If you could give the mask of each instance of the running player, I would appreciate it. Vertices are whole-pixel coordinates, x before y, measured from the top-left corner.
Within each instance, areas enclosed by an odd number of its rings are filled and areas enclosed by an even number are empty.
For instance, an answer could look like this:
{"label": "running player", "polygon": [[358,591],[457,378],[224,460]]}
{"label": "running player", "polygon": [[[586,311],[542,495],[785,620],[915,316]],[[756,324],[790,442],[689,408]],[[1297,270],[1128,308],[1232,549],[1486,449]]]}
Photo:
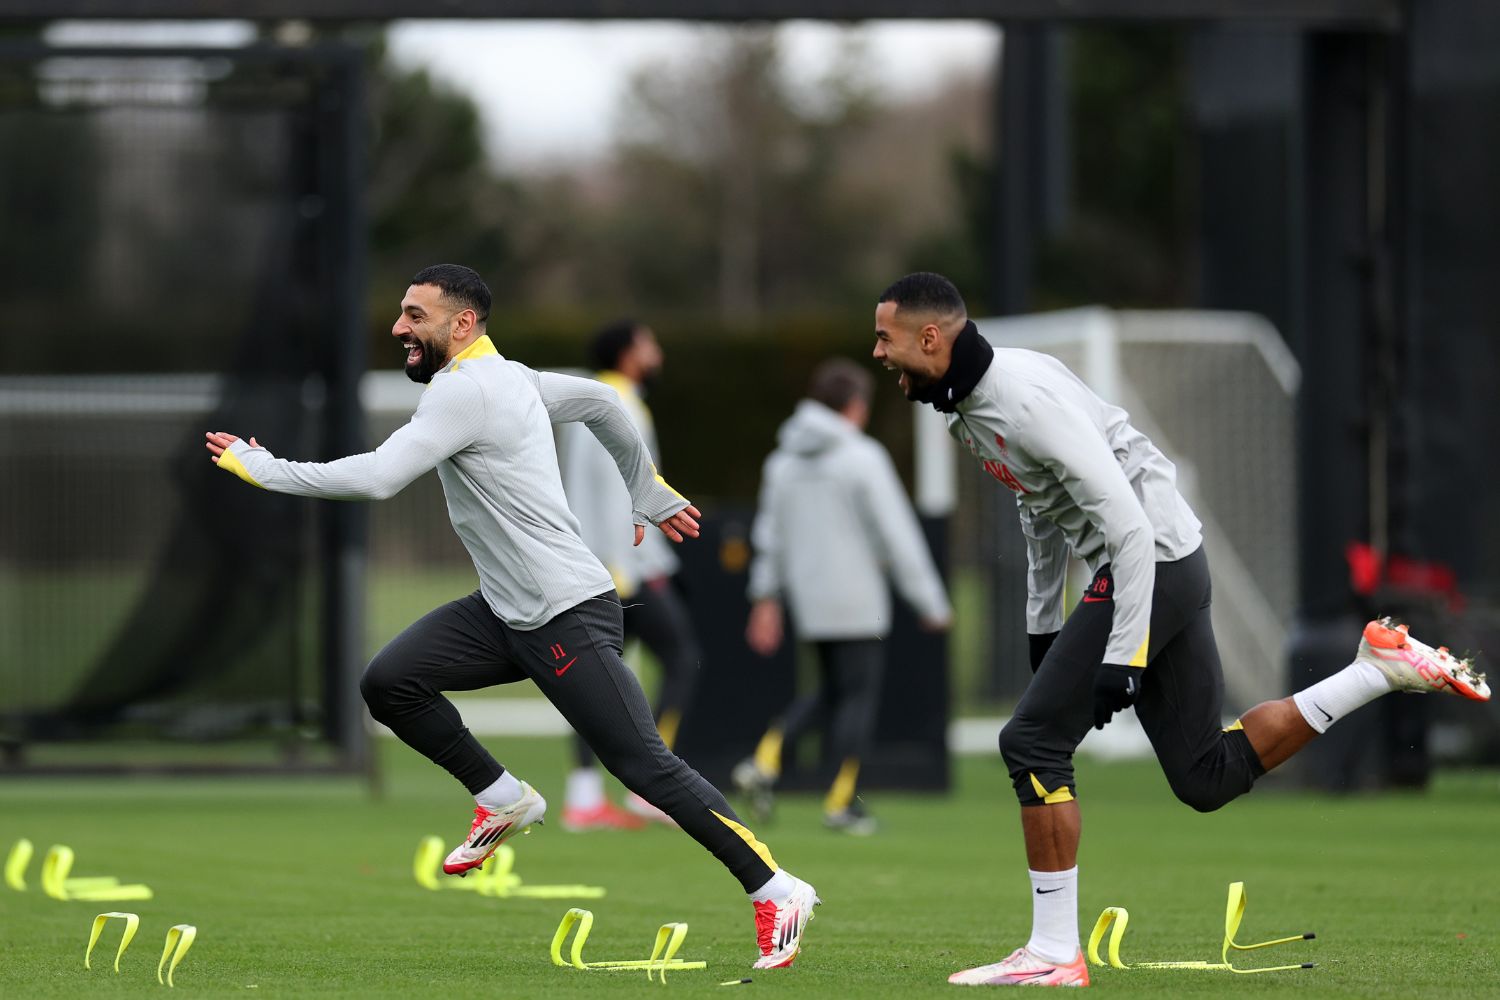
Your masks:
{"label": "running player", "polygon": [[[1078,943],[1076,858],[1081,826],[1071,756],[1090,726],[1101,728],[1119,711],[1133,705],[1176,796],[1199,811],[1218,810],[1347,714],[1390,691],[1438,691],[1486,701],[1490,690],[1471,664],[1419,642],[1389,619],[1368,623],[1349,666],[1293,696],[1255,706],[1226,729],[1221,729],[1222,671],[1210,623],[1210,581],[1198,520],[1176,489],[1174,466],[1128,420],[1126,412],[1099,399],[1074,374],[1050,356],[1025,350],[992,348],[969,319],[959,291],[940,275],[919,272],[900,279],[879,296],[874,357],[895,372],[906,395],[945,414],[951,433],[980,460],[986,471],[1015,494],[1028,550],[1027,622],[1034,676],[998,741],[1018,798],[1033,893],[1033,930],[1027,944],[999,962],[955,973],[949,982],[967,985],[1087,985],[1088,974]],[[1064,569],[1070,554],[1087,563],[1094,577],[1078,606],[1063,620]]]}
{"label": "running player", "polygon": [[753,903],[760,956],[755,968],[787,967],[795,958],[817,897],[812,886],[778,867],[768,849],[739,820],[720,793],[663,745],[637,680],[623,664],[621,608],[606,570],[581,542],[560,482],[550,422],[585,423],[613,455],[632,498],[635,542],[640,543],[648,521],[674,542],[698,535],[697,510],[657,477],[643,443],[613,390],[593,380],[538,372],[501,356],[485,332],[492,294],[474,270],[438,264],[413,277],[392,330],[405,350],[407,376],[428,386],[411,420],[372,452],[319,464],[276,459],[262,445],[221,432],[208,432],[207,446],[218,466],[265,490],[331,499],[364,500],[389,498],[425,472],[437,468],[455,530],[473,559],[481,585],[475,593],[430,612],[390,642],[368,666],[360,686],[373,717],[462,782],[477,802],[469,834],[445,859],[444,872],[460,875],[480,866],[499,844],[544,818],[547,803],[533,788],[504,769],[470,733],[445,693],[531,679],[623,783],[669,815],[739,879]]}

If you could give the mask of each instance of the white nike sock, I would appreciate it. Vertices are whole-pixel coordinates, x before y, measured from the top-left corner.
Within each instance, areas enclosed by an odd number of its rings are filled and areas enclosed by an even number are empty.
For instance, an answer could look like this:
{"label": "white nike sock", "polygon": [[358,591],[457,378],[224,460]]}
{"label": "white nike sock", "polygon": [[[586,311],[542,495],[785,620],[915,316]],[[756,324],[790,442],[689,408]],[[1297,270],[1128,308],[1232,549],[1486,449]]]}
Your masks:
{"label": "white nike sock", "polygon": [[1054,872],[1029,871],[1033,892],[1033,929],[1026,947],[1033,954],[1047,961],[1063,964],[1071,962],[1079,955],[1079,940],[1077,910],[1078,869],[1076,865],[1071,869]]}
{"label": "white nike sock", "polygon": [[567,777],[565,806],[585,811],[595,809],[604,803],[605,797],[603,778],[600,769],[579,767],[572,770]]}
{"label": "white nike sock", "polygon": [[1337,673],[1293,695],[1294,702],[1309,725],[1320,734],[1344,716],[1392,690],[1390,682],[1378,668],[1371,664],[1357,660]]}
{"label": "white nike sock", "polygon": [[789,896],[795,887],[795,880],[782,869],[778,869],[760,888],[748,894],[753,902],[760,902],[784,899]]}
{"label": "white nike sock", "polygon": [[524,793],[521,783],[507,770],[490,785],[474,796],[479,805],[492,812],[497,811],[518,801]]}

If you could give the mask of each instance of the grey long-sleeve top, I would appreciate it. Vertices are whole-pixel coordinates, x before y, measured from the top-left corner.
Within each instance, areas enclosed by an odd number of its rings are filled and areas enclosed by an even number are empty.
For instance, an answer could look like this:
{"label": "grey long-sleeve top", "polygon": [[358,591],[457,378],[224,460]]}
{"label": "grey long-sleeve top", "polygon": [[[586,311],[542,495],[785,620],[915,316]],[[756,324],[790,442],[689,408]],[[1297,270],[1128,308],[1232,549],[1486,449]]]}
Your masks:
{"label": "grey long-sleeve top", "polygon": [[1094,572],[1109,563],[1114,581],[1114,615],[1104,662],[1145,666],[1156,561],[1184,559],[1201,545],[1201,524],[1176,488],[1175,466],[1130,423],[1127,412],[1100,399],[1076,375],[1051,356],[1026,350],[996,348],[990,366],[971,394],[947,417],[950,433],[979,458],[986,471],[1016,494],[1028,553],[1027,631],[1038,634],[1057,631],[1062,625],[1065,574],[1069,549]]}
{"label": "grey long-sleeve top", "polygon": [[892,622],[888,577],[919,616],[945,620],[952,614],[947,595],[905,491],[886,450],[836,412],[816,401],[803,400],[778,431],[778,446],[765,462],[751,539],[754,551],[747,592],[752,600],[776,596],[789,607],[796,634],[804,641],[879,638],[889,634]]}
{"label": "grey long-sleeve top", "polygon": [[[570,508],[579,521],[581,538],[610,571],[622,600],[630,598],[644,582],[677,573],[680,565],[671,542],[658,532],[649,532],[640,546],[634,546],[628,530],[632,501],[610,455],[586,429],[575,424],[559,427],[558,442],[563,484]],[[636,385],[616,372],[600,372],[597,380],[615,390],[655,461],[662,466],[653,419]]]}
{"label": "grey long-sleeve top", "polygon": [[238,440],[221,457],[219,465],[255,485],[276,492],[331,499],[366,500],[389,498],[428,470],[437,468],[454,528],[474,562],[484,598],[498,617],[519,630],[536,629],[564,610],[612,589],[610,575],[582,541],[561,485],[551,423],[583,422],[614,458],[631,495],[634,524],[657,524],[689,503],[658,478],[646,447],[614,390],[593,380],[536,371],[501,356],[487,337],[481,337],[434,376],[411,419],[373,451],[325,463],[291,462]]}

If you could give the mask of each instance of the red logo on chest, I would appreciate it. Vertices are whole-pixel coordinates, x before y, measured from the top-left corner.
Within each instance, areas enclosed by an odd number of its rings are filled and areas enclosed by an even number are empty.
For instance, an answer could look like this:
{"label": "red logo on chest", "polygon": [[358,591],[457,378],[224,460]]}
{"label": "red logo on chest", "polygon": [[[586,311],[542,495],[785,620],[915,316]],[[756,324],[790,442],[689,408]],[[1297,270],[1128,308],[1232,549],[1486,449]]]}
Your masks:
{"label": "red logo on chest", "polygon": [[1003,463],[989,459],[984,459],[982,464],[985,471],[1015,493],[1030,493],[1027,489],[1023,486],[1012,471]]}

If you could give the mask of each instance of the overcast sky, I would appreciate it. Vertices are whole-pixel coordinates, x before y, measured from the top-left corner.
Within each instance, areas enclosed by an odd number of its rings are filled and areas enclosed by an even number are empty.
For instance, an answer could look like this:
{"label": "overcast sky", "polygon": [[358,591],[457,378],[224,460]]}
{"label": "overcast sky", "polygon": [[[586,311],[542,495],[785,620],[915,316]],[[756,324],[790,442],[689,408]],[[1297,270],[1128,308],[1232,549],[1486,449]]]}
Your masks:
{"label": "overcast sky", "polygon": [[[492,149],[506,165],[521,166],[596,153],[609,143],[619,101],[632,71],[645,63],[687,59],[701,40],[701,27],[683,22],[577,22],[555,21],[491,22],[414,21],[395,23],[390,36],[393,55],[404,64],[427,66],[434,74],[473,94],[482,107]],[[953,75],[994,64],[999,31],[983,22],[881,21],[850,27],[802,20],[785,25],[782,37],[788,64],[799,83],[817,79],[827,67],[844,35],[856,32],[867,46],[869,78],[887,92],[917,94],[931,90]]]}
{"label": "overcast sky", "polygon": [[[425,66],[437,77],[473,95],[481,108],[492,154],[508,167],[525,167],[595,154],[609,145],[619,102],[632,71],[647,63],[688,59],[701,41],[701,25],[661,21],[434,21],[395,21],[388,35],[393,56],[406,66]],[[869,80],[890,95],[918,95],[929,92],[953,75],[991,67],[997,53],[999,30],[984,21],[869,21],[855,27],[808,21],[788,22],[782,29],[783,50],[795,82],[806,84],[823,76],[843,37],[853,33],[863,41],[868,60],[864,68]],[[249,22],[58,22],[48,29],[53,44],[162,44],[241,45],[255,36]]]}

